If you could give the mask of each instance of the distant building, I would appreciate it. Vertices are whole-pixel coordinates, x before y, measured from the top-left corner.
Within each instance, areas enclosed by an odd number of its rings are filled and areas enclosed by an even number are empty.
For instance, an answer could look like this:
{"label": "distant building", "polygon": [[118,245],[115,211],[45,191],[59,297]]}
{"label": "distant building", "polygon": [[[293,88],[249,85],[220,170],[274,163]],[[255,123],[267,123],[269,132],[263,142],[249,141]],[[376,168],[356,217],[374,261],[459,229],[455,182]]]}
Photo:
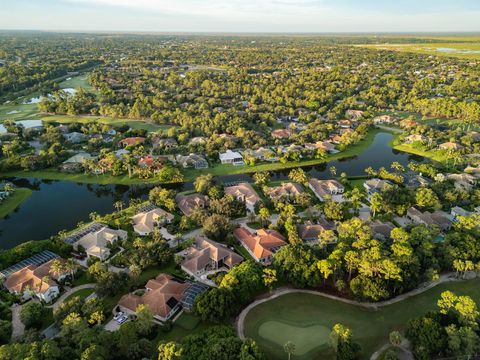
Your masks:
{"label": "distant building", "polygon": [[220,160],[222,164],[231,164],[237,166],[245,165],[242,155],[240,153],[229,150],[228,150],[224,153],[220,153],[219,156]]}
{"label": "distant building", "polygon": [[427,226],[437,226],[442,231],[447,231],[451,228],[452,224],[452,220],[450,216],[442,211],[436,211],[432,213],[430,212],[422,212],[415,208],[416,207],[412,207],[407,210],[407,216],[413,223],[417,224],[421,224]]}
{"label": "distant building", "polygon": [[336,180],[320,180],[312,177],[309,181],[309,187],[320,201],[325,201],[326,197],[334,195],[339,195],[344,193],[345,187],[341,183]]}
{"label": "distant building", "polygon": [[181,155],[177,155],[176,158],[177,163],[181,165],[182,167],[187,168],[204,169],[209,167],[207,160],[203,157],[199,155],[195,154],[190,154],[185,156]]}
{"label": "distant building", "polygon": [[288,183],[283,183],[279,186],[267,188],[265,191],[268,196],[273,200],[278,199],[294,199],[299,195],[304,192],[302,188],[299,184],[291,182],[286,182]]}
{"label": "distant building", "polygon": [[[308,243],[318,243],[319,239],[321,233],[326,231],[335,229],[335,224],[320,217],[317,224],[310,223],[298,225],[297,229],[299,237],[304,241]],[[329,243],[336,243],[337,239],[332,239]]]}

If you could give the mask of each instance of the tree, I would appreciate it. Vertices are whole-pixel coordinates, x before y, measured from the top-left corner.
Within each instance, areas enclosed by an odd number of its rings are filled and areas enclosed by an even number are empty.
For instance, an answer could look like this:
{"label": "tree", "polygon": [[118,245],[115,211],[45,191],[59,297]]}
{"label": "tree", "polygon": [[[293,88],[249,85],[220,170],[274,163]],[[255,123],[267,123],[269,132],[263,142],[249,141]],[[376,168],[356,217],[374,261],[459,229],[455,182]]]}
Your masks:
{"label": "tree", "polygon": [[182,354],[183,349],[180,347],[174,342],[170,342],[166,343],[160,343],[158,347],[159,354],[158,356],[158,360],[174,360],[180,358]]}
{"label": "tree", "polygon": [[288,342],[284,344],[284,351],[288,354],[288,358],[289,360],[291,359],[291,355],[295,353],[295,346],[293,342],[289,341]]}
{"label": "tree", "polygon": [[260,208],[259,212],[259,216],[262,222],[262,226],[265,226],[267,222],[270,217],[270,211],[265,207],[261,208]]}
{"label": "tree", "polygon": [[331,166],[329,169],[330,173],[331,173],[332,177],[335,177],[337,173],[337,170],[335,166]]}
{"label": "tree", "polygon": [[415,197],[416,205],[422,208],[440,209],[441,207],[441,203],[438,197],[432,189],[423,187],[424,188],[418,188],[415,193]]}
{"label": "tree", "polygon": [[299,168],[291,170],[288,176],[291,181],[301,183],[299,184],[307,185],[308,183],[308,178],[305,172],[302,168]]}
{"label": "tree", "polygon": [[373,217],[375,217],[377,213],[383,209],[383,199],[381,194],[379,193],[375,193],[371,196],[370,203],[370,207],[373,213]]}
{"label": "tree", "polygon": [[148,306],[144,304],[139,304],[136,309],[136,319],[135,323],[139,333],[143,335],[148,335],[154,326],[154,318],[152,310]]}
{"label": "tree", "polygon": [[194,185],[195,191],[203,194],[207,194],[209,190],[213,185],[213,177],[210,173],[205,175],[201,175],[196,178],[194,182]]}
{"label": "tree", "polygon": [[254,174],[253,177],[254,183],[261,188],[262,188],[268,184],[270,180],[270,174],[267,170],[267,172],[259,172]]}
{"label": "tree", "polygon": [[275,269],[268,268],[264,268],[266,269],[263,269],[263,281],[265,286],[271,291],[274,285],[277,281],[277,273]]}
{"label": "tree", "polygon": [[224,241],[226,237],[229,233],[231,229],[231,226],[229,218],[218,214],[213,214],[205,219],[203,223],[203,231],[206,236],[212,239],[220,242]]}
{"label": "tree", "polygon": [[169,190],[159,187],[155,187],[149,191],[149,200],[154,204],[161,207],[164,207],[170,211],[174,211],[176,207],[175,196],[176,195],[174,190]]}
{"label": "tree", "polygon": [[25,304],[22,308],[20,314],[20,318],[23,323],[27,329],[31,328],[38,329],[41,327],[45,313],[44,305],[38,303],[30,302],[32,303]]}
{"label": "tree", "polygon": [[401,332],[396,331],[392,331],[389,335],[389,339],[390,343],[394,346],[400,346],[402,342],[402,337],[400,333]]}

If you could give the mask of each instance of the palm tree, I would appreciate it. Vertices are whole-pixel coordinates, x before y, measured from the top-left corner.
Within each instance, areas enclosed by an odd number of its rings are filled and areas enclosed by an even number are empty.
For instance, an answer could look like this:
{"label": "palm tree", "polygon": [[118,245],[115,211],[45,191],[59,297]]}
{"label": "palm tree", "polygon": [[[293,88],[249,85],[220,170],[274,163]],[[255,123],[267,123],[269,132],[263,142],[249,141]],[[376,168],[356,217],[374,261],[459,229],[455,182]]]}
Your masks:
{"label": "palm tree", "polygon": [[50,273],[56,277],[58,278],[60,274],[61,274],[65,271],[65,267],[63,262],[58,259],[54,259],[50,267]]}
{"label": "palm tree", "polygon": [[331,166],[329,169],[332,176],[333,177],[335,177],[337,173],[337,170],[335,166]]}
{"label": "palm tree", "polygon": [[138,278],[141,273],[142,270],[139,265],[135,264],[131,264],[129,267],[129,270],[131,277],[135,279]]}
{"label": "palm tree", "polygon": [[70,273],[71,278],[72,283],[74,279],[74,275],[77,268],[77,264],[73,258],[68,258],[64,265],[65,272],[66,271]]}
{"label": "palm tree", "polygon": [[290,341],[288,341],[288,342],[284,344],[284,351],[288,354],[288,358],[289,360],[291,359],[291,355],[294,354],[295,350],[295,345]]}
{"label": "palm tree", "polygon": [[121,201],[116,201],[114,204],[114,206],[117,212],[123,210],[123,201],[119,200]]}

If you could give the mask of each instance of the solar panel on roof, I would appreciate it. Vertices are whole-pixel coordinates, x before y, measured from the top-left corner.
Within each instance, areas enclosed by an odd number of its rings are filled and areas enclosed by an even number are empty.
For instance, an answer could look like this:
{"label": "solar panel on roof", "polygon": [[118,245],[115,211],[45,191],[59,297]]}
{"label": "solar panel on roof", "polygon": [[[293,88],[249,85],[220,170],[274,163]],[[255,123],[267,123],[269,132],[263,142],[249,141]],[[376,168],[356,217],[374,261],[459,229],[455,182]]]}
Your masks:
{"label": "solar panel on roof", "polygon": [[30,265],[35,265],[37,266],[45,263],[55,258],[59,257],[58,255],[48,250],[45,250],[41,252],[19,262],[1,271],[0,270],[0,275],[7,277],[13,273],[18,271]]}

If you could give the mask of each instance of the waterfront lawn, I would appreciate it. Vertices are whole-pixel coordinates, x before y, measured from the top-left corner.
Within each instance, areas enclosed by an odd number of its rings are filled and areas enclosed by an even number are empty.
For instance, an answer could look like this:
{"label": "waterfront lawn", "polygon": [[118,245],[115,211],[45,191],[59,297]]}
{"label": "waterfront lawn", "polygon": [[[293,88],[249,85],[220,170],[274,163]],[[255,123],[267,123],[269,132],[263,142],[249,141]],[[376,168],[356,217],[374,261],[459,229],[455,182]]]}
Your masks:
{"label": "waterfront lawn", "polygon": [[6,216],[17,208],[21,204],[27,200],[32,194],[32,190],[25,188],[16,188],[14,193],[7,198],[2,202],[0,204],[0,220]]}
{"label": "waterfront lawn", "polygon": [[[388,341],[388,336],[391,331],[398,330],[403,331],[408,321],[436,308],[436,303],[443,291],[450,290],[459,295],[469,295],[478,303],[480,299],[480,278],[466,281],[454,282],[441,284],[419,295],[404,300],[395,304],[380,308],[376,311],[311,294],[304,294],[296,293],[284,295],[253,308],[248,314],[245,320],[245,335],[254,339],[270,358],[281,359],[288,358],[282,346],[285,341],[295,341],[298,330],[304,335],[299,341],[299,351],[305,351],[294,356],[295,359],[305,359],[318,358],[321,353],[323,359],[333,359],[329,344],[325,341],[323,327],[331,329],[336,323],[340,323],[352,329],[354,339],[362,346],[362,358],[366,359]],[[272,322],[281,327],[283,331],[270,331],[272,327]]]}
{"label": "waterfront lawn", "polygon": [[426,151],[416,148],[410,144],[399,144],[392,147],[396,150],[397,150],[421,156],[441,163],[445,163],[449,158],[448,154],[445,151],[433,150]]}

